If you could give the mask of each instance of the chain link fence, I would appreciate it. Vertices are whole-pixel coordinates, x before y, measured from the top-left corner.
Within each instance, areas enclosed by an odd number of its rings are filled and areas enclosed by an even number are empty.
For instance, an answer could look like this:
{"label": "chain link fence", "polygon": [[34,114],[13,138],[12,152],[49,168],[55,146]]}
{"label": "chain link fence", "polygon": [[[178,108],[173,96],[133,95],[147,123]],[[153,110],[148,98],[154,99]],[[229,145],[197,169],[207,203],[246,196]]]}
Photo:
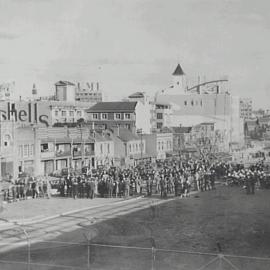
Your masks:
{"label": "chain link fence", "polygon": [[[84,241],[79,243],[55,241],[47,241],[31,244],[31,240],[24,243],[26,246],[4,253],[0,253],[0,270],[32,270],[36,269],[45,270],[72,269],[76,270],[83,269],[91,269],[95,270],[100,269],[110,269],[139,270],[143,269],[160,270],[166,269],[175,270],[234,270],[266,270],[270,269],[270,258],[249,257],[232,255],[174,250],[157,248],[153,239],[149,241],[149,247],[132,246],[124,245],[123,246],[110,244],[93,243],[90,239]],[[1,243],[2,246],[6,243]]]}

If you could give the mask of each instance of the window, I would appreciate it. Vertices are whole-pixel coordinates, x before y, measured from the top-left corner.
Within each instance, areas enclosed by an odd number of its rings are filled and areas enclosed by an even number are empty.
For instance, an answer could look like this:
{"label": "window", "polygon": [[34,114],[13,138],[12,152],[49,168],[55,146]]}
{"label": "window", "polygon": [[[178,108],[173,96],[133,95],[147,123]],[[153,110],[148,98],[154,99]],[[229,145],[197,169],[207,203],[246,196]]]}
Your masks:
{"label": "window", "polygon": [[184,105],[187,106],[187,101],[184,101]]}
{"label": "window", "polygon": [[115,115],[115,119],[121,119],[121,114],[120,113],[116,113]]}
{"label": "window", "polygon": [[11,140],[11,136],[7,134],[7,135],[4,136],[4,146],[6,147],[10,146]]}
{"label": "window", "polygon": [[108,143],[107,146],[107,153],[110,154],[110,143]]}
{"label": "window", "polygon": [[157,119],[163,119],[163,114],[161,113],[157,113]]}
{"label": "window", "polygon": [[32,143],[29,148],[29,156],[33,156],[34,154],[34,146]]}
{"label": "window", "polygon": [[103,154],[103,144],[100,144],[100,153]]}
{"label": "window", "polygon": [[24,157],[28,157],[29,155],[29,145],[24,145],[23,148],[23,155]]}
{"label": "window", "polygon": [[160,144],[162,143],[158,142],[158,150],[160,150]]}
{"label": "window", "polygon": [[105,113],[102,113],[102,119],[107,119],[108,117],[109,116]]}
{"label": "window", "polygon": [[57,113],[59,113],[56,109],[55,113],[55,117],[56,116],[60,115]]}
{"label": "window", "polygon": [[125,119],[131,119],[131,117],[130,113],[125,113]]}
{"label": "window", "polygon": [[130,144],[129,146],[129,153],[133,152],[132,151],[132,148]]}
{"label": "window", "polygon": [[157,129],[161,129],[163,125],[162,123],[157,123]]}
{"label": "window", "polygon": [[130,124],[126,124],[125,127],[126,129],[130,129]]}
{"label": "window", "polygon": [[162,140],[161,147],[162,151],[164,148],[164,142]]}
{"label": "window", "polygon": [[202,99],[200,102],[201,107],[203,104]]}
{"label": "window", "polygon": [[193,107],[194,105],[194,101],[192,99],[191,104]]}
{"label": "window", "polygon": [[18,152],[19,157],[22,157],[23,155],[23,146],[21,145],[19,145]]}
{"label": "window", "polygon": [[74,111],[69,111],[69,116],[73,117],[74,115]]}
{"label": "window", "polygon": [[82,116],[82,112],[81,111],[77,111],[77,116],[81,117]]}
{"label": "window", "polygon": [[47,152],[49,150],[48,145],[49,144],[42,144],[41,147],[41,152]]}
{"label": "window", "polygon": [[62,117],[66,117],[66,111],[62,111]]}
{"label": "window", "polygon": [[98,114],[96,113],[93,114],[93,119],[98,119]]}

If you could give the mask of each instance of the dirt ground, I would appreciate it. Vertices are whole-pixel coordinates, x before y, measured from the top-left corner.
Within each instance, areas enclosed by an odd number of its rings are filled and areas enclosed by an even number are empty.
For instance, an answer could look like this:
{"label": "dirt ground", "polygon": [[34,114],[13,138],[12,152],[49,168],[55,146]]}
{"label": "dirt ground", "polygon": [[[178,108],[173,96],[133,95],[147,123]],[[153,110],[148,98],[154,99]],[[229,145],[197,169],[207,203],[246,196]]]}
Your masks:
{"label": "dirt ground", "polygon": [[[59,236],[56,240],[66,242],[79,242],[83,245],[39,243],[31,247],[31,258],[32,262],[48,264],[55,264],[78,267],[87,268],[87,261],[88,251],[84,234],[89,234],[93,238],[90,242],[97,244],[111,245],[111,247],[95,246],[90,247],[90,269],[158,269],[198,269],[217,257],[211,255],[197,254],[190,254],[190,252],[209,253],[219,253],[252,257],[270,257],[270,190],[258,190],[255,195],[246,195],[244,189],[221,186],[216,190],[200,193],[190,198],[179,199],[144,210],[97,224],[83,230],[79,230]],[[254,259],[225,257],[232,263],[240,269],[247,270],[255,269],[262,270],[270,269],[270,261]],[[27,248],[0,255],[0,259],[5,259],[23,261],[27,260]],[[220,266],[218,261],[203,269],[234,269],[229,264],[224,262]],[[0,269],[27,269],[26,266],[0,264]],[[151,248],[141,250],[137,249],[115,248],[114,245]],[[62,269],[57,267],[33,267],[30,269]],[[161,250],[155,253],[155,260],[151,250],[152,245]],[[189,253],[183,253],[179,251],[186,251]]]}

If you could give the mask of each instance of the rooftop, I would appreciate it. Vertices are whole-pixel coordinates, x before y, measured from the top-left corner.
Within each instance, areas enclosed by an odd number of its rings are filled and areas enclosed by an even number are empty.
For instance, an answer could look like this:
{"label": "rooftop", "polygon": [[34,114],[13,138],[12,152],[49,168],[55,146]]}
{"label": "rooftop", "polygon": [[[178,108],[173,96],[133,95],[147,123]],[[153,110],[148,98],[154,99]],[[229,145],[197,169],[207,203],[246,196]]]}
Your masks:
{"label": "rooftop", "polygon": [[192,129],[192,127],[184,127],[180,126],[182,127],[172,127],[173,132],[176,133],[190,133]]}
{"label": "rooftop", "polygon": [[179,65],[181,64],[178,64],[175,70],[172,75],[175,76],[180,76],[185,75],[185,74],[181,66]]}
{"label": "rooftop", "polygon": [[128,98],[144,98],[144,93],[142,92],[136,92],[128,96]]}
{"label": "rooftop", "polygon": [[137,103],[138,102],[130,102],[124,101],[122,102],[100,102],[96,104],[87,110],[87,112],[127,112],[134,111],[136,107]]}
{"label": "rooftop", "polygon": [[55,83],[56,86],[64,86],[68,85],[75,86],[75,84],[68,81],[63,81],[61,80]]}
{"label": "rooftop", "polygon": [[140,139],[139,136],[138,136],[127,129],[119,129],[119,137],[122,141],[126,142],[135,140],[139,140]]}

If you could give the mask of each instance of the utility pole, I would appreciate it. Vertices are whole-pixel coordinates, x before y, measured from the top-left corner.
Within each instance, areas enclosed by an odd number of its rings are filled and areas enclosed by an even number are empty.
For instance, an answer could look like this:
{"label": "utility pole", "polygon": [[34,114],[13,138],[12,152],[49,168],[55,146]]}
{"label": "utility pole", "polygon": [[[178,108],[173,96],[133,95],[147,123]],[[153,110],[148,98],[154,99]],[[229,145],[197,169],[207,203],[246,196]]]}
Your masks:
{"label": "utility pole", "polygon": [[137,132],[137,134],[140,134],[140,148],[141,156],[141,160],[142,162],[143,153],[142,138],[143,132],[142,134],[142,129],[138,129]]}

